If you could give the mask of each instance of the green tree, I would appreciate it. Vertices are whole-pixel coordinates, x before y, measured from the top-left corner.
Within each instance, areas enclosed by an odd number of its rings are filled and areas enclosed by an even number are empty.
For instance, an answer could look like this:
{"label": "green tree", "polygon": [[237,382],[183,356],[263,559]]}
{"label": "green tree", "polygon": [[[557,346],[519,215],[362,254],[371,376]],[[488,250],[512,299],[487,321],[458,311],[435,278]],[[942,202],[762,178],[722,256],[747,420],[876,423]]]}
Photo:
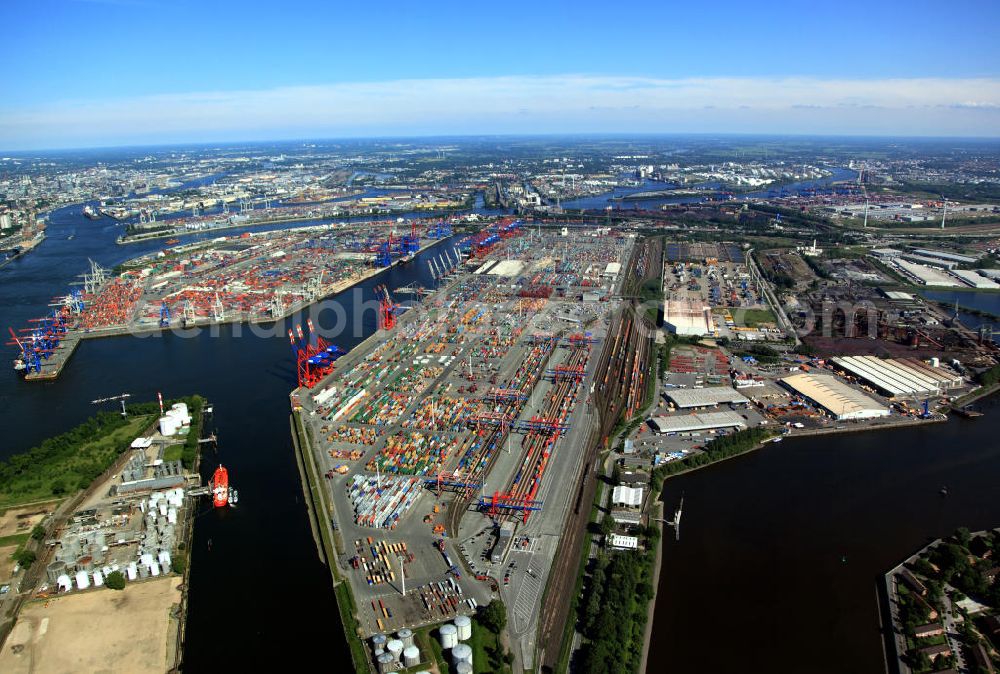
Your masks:
{"label": "green tree", "polygon": [[115,590],[122,590],[125,588],[126,582],[124,575],[119,571],[114,571],[109,574],[105,580],[105,585],[109,588]]}
{"label": "green tree", "polygon": [[917,651],[914,655],[914,668],[918,671],[930,671],[932,664],[928,655],[922,651]]}
{"label": "green tree", "polygon": [[25,549],[16,551],[12,558],[24,569],[27,569],[36,561],[37,557],[33,551]]}
{"label": "green tree", "polygon": [[46,531],[45,527],[41,524],[37,524],[32,530],[31,534],[31,538],[35,540],[40,541],[44,539],[46,535]]}
{"label": "green tree", "polygon": [[493,633],[498,634],[506,627],[506,611],[502,602],[494,599],[489,602],[486,606],[480,608],[478,618],[481,624]]}
{"label": "green tree", "polygon": [[181,575],[185,572],[186,566],[186,559],[182,556],[179,555],[171,559],[171,567],[172,571],[176,574]]}

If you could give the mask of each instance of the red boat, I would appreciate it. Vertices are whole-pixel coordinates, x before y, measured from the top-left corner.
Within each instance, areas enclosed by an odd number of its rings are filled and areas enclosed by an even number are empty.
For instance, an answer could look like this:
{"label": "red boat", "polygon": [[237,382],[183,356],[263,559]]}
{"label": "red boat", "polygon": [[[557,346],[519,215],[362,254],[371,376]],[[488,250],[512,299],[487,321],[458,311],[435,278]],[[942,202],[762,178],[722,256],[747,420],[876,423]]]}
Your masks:
{"label": "red boat", "polygon": [[228,473],[225,467],[219,465],[214,474],[210,482],[213,498],[214,507],[226,507],[229,503],[229,488]]}

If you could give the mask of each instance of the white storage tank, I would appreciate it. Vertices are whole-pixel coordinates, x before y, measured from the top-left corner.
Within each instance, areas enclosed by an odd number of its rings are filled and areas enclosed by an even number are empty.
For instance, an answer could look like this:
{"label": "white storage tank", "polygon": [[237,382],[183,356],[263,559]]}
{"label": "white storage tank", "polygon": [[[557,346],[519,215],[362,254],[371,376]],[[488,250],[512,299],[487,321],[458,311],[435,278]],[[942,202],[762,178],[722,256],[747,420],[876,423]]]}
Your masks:
{"label": "white storage tank", "polygon": [[101,571],[93,571],[93,584],[95,587],[99,587],[103,586],[104,582],[104,577]]}
{"label": "white storage tank", "polygon": [[458,674],[473,674],[473,669],[472,665],[466,662],[460,662],[455,664],[452,670]]}
{"label": "white storage tank", "polygon": [[386,648],[387,652],[395,659],[398,661],[400,659],[404,646],[401,640],[395,639],[387,641]]}
{"label": "white storage tank", "polygon": [[57,577],[57,581],[58,591],[70,591],[72,588],[72,581],[69,575],[63,574]]}
{"label": "white storage tank", "polygon": [[419,650],[415,645],[411,645],[404,648],[403,653],[403,665],[407,668],[413,667],[419,664],[420,660]]}
{"label": "white storage tank", "polygon": [[387,640],[386,634],[378,633],[371,638],[372,640],[373,650],[378,651],[384,651]]}
{"label": "white storage tank", "polygon": [[404,648],[409,647],[414,645],[414,638],[413,634],[411,630],[407,628],[403,628],[397,632],[397,638],[404,644]]}
{"label": "white storage tank", "polygon": [[453,663],[457,664],[463,662],[470,664],[472,664],[472,650],[470,646],[463,643],[458,643],[452,650]]}
{"label": "white storage tank", "polygon": [[457,629],[457,636],[460,641],[465,641],[471,638],[472,634],[472,625],[471,620],[468,616],[460,615],[455,618],[454,623]]}
{"label": "white storage tank", "polygon": [[176,434],[180,426],[180,422],[176,417],[168,416],[162,416],[159,420],[160,433],[164,436],[172,436]]}
{"label": "white storage tank", "polygon": [[130,562],[126,568],[125,572],[128,580],[132,581],[136,580],[138,574],[137,565],[135,562]]}
{"label": "white storage tank", "polygon": [[440,631],[440,636],[442,647],[445,649],[449,649],[453,648],[458,644],[457,629],[453,624],[448,623],[441,626]]}
{"label": "white storage tank", "polygon": [[90,584],[89,576],[86,572],[81,571],[76,574],[76,582],[78,589],[82,590],[88,588]]}

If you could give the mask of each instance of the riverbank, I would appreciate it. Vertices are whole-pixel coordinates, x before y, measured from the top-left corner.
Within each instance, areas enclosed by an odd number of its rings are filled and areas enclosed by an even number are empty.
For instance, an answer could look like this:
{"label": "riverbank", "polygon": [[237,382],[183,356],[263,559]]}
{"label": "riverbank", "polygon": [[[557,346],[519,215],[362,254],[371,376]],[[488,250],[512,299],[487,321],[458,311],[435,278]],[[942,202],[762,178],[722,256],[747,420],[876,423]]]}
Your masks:
{"label": "riverbank", "polygon": [[[958,527],[987,528],[1000,521],[994,483],[1000,464],[993,428],[986,420],[952,419],[947,422],[899,428],[891,437],[877,432],[789,438],[763,452],[753,452],[738,461],[724,461],[709,471],[692,471],[665,483],[664,499],[671,508],[683,491],[685,498],[683,537],[679,543],[667,537],[664,552],[669,572],[661,574],[648,671],[769,671],[778,674],[793,674],[806,668],[819,674],[883,671],[884,653],[874,592],[877,579],[931,537],[946,536]],[[727,635],[725,649],[702,627],[723,615],[742,628]],[[988,417],[996,415],[1000,401],[995,396],[979,404]],[[776,659],[770,638],[781,633],[784,655]],[[816,654],[832,642],[840,645],[817,660]],[[947,486],[949,497],[941,498],[941,487]],[[816,588],[824,588],[818,604]],[[772,607],[762,614],[760,605]]]}
{"label": "riverbank", "polygon": [[881,599],[887,601],[883,617],[888,619],[889,628],[885,634],[887,674],[937,671],[949,668],[964,670],[983,671],[992,669],[989,642],[983,647],[983,628],[988,626],[987,618],[1000,610],[990,586],[995,581],[985,568],[992,567],[994,550],[1000,545],[1000,528],[973,532],[960,527],[952,536],[935,539],[885,573],[879,584]]}
{"label": "riverbank", "polygon": [[[167,467],[166,450],[179,442],[194,449],[189,467],[197,468],[203,401],[197,396],[186,399],[192,419],[186,438],[163,438],[157,434],[157,402],[128,407],[128,420],[106,411],[70,432],[43,442],[40,446],[1,465],[4,472],[23,463],[26,456],[32,469],[25,486],[4,477],[3,502],[24,510],[40,496],[68,494],[63,501],[49,501],[48,507],[32,506],[26,515],[42,512],[41,519],[32,530],[28,555],[19,557],[23,570],[9,582],[13,590],[0,599],[12,621],[3,625],[4,647],[0,657],[0,671],[65,671],[65,653],[75,652],[77,663],[111,662],[100,658],[113,657],[127,671],[170,671],[179,666],[183,656],[195,497],[187,492],[199,483],[197,474],[172,469],[162,474],[156,466]],[[154,526],[158,541],[147,559],[147,539]],[[98,627],[84,618],[95,611],[102,616]],[[170,506],[174,514],[164,515],[167,501],[182,493]],[[118,542],[110,547],[92,541],[108,539]],[[161,506],[142,508],[156,497]],[[88,553],[77,561],[72,550]],[[86,487],[74,492],[76,485],[86,482]],[[88,480],[95,469],[102,473]]]}
{"label": "riverbank", "polygon": [[[408,264],[409,260],[398,258],[385,267],[370,267],[347,278],[320,286],[314,297],[282,306],[283,310],[280,314],[265,316],[249,316],[244,313],[225,315],[217,320],[211,317],[196,318],[187,322],[182,319],[180,325],[170,324],[164,326],[154,323],[144,325],[134,324],[82,330],[75,328],[69,329],[59,345],[48,359],[42,361],[42,371],[31,372],[24,376],[25,381],[50,381],[58,378],[82,340],[124,336],[146,336],[171,331],[191,331],[231,324],[251,324],[273,323],[286,319],[327,298],[338,294],[403,264]],[[447,239],[432,239],[419,248],[415,254],[423,253]]]}
{"label": "riverbank", "polygon": [[320,561],[327,567],[335,593],[335,599],[351,657],[352,667],[356,674],[369,674],[369,667],[366,646],[361,639],[355,601],[349,583],[344,579],[340,569],[334,537],[337,533],[330,527],[335,517],[331,504],[327,503],[324,493],[324,486],[317,477],[320,473],[316,464],[311,442],[301,418],[302,411],[296,404],[297,393],[293,391],[290,398],[293,408],[290,418],[293,444],[310,526]]}
{"label": "riverbank", "polygon": [[22,242],[16,247],[20,250],[15,254],[0,260],[0,269],[13,262],[22,258],[35,249],[47,238],[43,229],[32,238]]}
{"label": "riverbank", "polygon": [[[353,218],[375,218],[381,216],[390,217],[413,213],[413,210],[393,210],[351,215],[347,214],[325,215],[286,216],[248,222],[239,222],[193,230],[189,230],[180,225],[169,229],[133,235],[123,234],[116,239],[117,244],[126,245],[151,241],[164,238],[171,238],[239,229],[251,230],[258,227],[299,222],[314,222],[318,223],[343,222],[350,224]],[[461,213],[472,210],[472,205],[464,205],[456,208],[431,210],[425,213],[421,212],[421,217],[432,218]]]}
{"label": "riverbank", "polygon": [[[664,530],[663,518],[664,514],[664,506],[661,493],[655,495],[655,508],[650,517],[651,525],[656,526],[660,533],[661,544],[657,546],[653,567],[652,578],[653,595],[648,604],[647,616],[643,640],[643,645],[639,672],[646,672],[651,641],[654,615],[663,557],[663,548],[662,541]],[[655,520],[655,525],[652,524]]]}

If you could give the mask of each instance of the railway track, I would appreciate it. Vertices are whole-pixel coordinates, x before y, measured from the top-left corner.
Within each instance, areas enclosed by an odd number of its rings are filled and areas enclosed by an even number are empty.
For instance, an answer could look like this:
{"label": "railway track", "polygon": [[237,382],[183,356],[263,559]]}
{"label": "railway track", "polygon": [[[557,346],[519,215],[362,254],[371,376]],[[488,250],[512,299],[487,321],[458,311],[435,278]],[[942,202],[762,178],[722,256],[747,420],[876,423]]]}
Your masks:
{"label": "railway track", "polygon": [[[480,465],[485,457],[486,463],[482,469],[477,471],[470,478],[470,482],[481,481],[492,471],[498,456],[498,450],[506,440],[510,430],[510,425],[519,417],[526,400],[514,399],[497,405],[497,412],[506,422],[486,429],[483,435],[483,442],[472,465]],[[505,389],[525,392],[532,391],[543,375],[558,338],[554,337],[550,340],[544,340],[540,342],[507,384]],[[461,518],[468,510],[476,494],[465,491],[457,495],[450,505],[446,527],[450,536],[457,536]]]}
{"label": "railway track", "polygon": [[[644,398],[651,348],[651,332],[645,318],[636,311],[636,302],[632,299],[613,317],[596,370],[593,403],[599,421],[586,446],[574,508],[569,512],[563,529],[565,533],[552,567],[545,596],[554,600],[542,601],[538,643],[552,645],[542,653],[543,667],[554,670],[558,662],[567,621],[573,619],[569,597],[573,593],[579,569],[581,549],[598,485],[600,451],[611,441],[610,435],[621,417],[628,418],[639,411]],[[647,280],[662,273],[662,240],[656,239],[659,245],[635,250],[626,268],[627,281],[623,283],[623,295],[636,293]]]}

